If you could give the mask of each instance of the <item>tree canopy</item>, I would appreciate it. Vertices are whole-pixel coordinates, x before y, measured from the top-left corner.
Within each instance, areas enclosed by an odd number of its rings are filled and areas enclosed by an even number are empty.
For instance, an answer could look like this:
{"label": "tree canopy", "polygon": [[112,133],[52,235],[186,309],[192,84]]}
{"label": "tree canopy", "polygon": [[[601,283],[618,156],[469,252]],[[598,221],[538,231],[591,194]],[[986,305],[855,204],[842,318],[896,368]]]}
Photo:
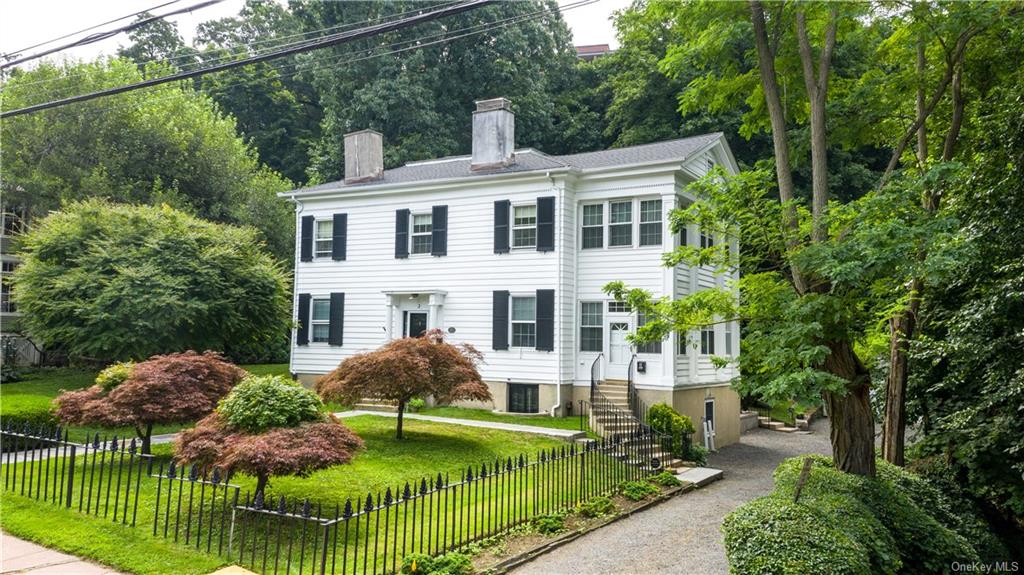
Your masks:
{"label": "tree canopy", "polygon": [[210,349],[239,355],[286,337],[290,319],[289,274],[265,250],[256,230],[203,221],[169,207],[128,206],[95,199],[67,205],[64,210],[41,219],[22,239],[21,263],[14,276],[14,292],[27,334],[47,346],[66,350],[70,356],[103,363],[190,349]]}
{"label": "tree canopy", "polygon": [[476,368],[483,356],[470,344],[455,346],[444,341],[442,331],[434,329],[417,338],[410,337],[393,340],[377,350],[352,356],[344,360],[341,365],[318,381],[317,392],[326,400],[351,405],[364,398],[374,398],[395,401],[398,406],[397,438],[402,439],[402,424],[405,407],[411,399],[432,396],[440,403],[462,400],[488,401],[492,397]]}
{"label": "tree canopy", "polygon": [[141,453],[149,453],[153,424],[187,423],[209,414],[221,400],[247,373],[213,352],[198,353],[189,351],[183,353],[155,356],[136,364],[118,364],[116,378],[106,371],[97,378],[97,385],[81,390],[65,392],[54,400],[56,414],[62,422],[73,425],[132,426],[142,440]]}

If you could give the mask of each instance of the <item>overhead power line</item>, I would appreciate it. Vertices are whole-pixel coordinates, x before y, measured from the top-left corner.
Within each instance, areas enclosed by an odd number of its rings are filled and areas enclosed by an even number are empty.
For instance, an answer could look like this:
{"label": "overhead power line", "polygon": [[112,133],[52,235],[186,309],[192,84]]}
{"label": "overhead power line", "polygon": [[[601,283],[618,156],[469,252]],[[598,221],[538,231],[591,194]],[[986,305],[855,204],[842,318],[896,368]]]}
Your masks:
{"label": "overhead power line", "polygon": [[19,55],[26,50],[31,50],[48,44],[52,44],[57,41],[72,37],[82,33],[91,30],[117,22],[143,14],[147,12],[151,12],[160,8],[181,2],[181,0],[172,0],[169,2],[165,2],[152,7],[129,14],[103,22],[82,29],[49,39],[49,40],[14,50],[12,50],[5,54],[0,54],[0,58],[9,59]]}
{"label": "overhead power line", "polygon": [[409,27],[414,25],[465,12],[496,2],[498,0],[468,0],[457,5],[422,13],[414,16],[325,37],[297,46],[197,70],[173,74],[140,82],[30,106],[0,113],[0,118],[7,118],[126,92],[134,90],[192,78],[211,73],[337,45],[372,36]]}
{"label": "overhead power line", "polygon": [[149,17],[112,30],[95,33],[77,40],[71,43],[42,51],[37,53],[12,60],[0,65],[0,71],[24,62],[34,60],[56,52],[101,41],[117,35],[121,33],[130,31],[170,16],[193,11],[219,3],[224,0],[205,0],[204,2],[172,11],[162,15]]}

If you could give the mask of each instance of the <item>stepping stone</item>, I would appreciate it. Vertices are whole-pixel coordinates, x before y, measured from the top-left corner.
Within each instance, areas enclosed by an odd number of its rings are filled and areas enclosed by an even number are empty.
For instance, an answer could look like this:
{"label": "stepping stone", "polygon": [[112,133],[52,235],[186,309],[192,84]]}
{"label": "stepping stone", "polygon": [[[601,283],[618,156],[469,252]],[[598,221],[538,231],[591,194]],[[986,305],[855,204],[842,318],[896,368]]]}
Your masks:
{"label": "stepping stone", "polygon": [[723,471],[717,469],[705,467],[697,467],[693,468],[688,468],[675,476],[682,481],[694,484],[697,487],[702,487],[720,479],[723,477]]}

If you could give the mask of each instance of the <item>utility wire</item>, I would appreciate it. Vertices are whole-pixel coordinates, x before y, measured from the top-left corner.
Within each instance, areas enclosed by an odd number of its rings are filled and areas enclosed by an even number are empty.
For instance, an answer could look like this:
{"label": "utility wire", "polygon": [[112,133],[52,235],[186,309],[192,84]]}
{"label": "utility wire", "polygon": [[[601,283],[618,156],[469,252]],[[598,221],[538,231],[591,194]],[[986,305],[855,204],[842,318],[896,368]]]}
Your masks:
{"label": "utility wire", "polygon": [[10,51],[6,54],[0,55],[0,58],[9,59],[18,55],[22,52],[52,43],[88,31],[129,18],[137,16],[181,1],[182,0],[171,0],[171,1],[163,3],[141,11],[110,20],[73,32],[42,42],[22,48]]}
{"label": "utility wire", "polygon": [[92,34],[68,44],[45,50],[37,53],[12,60],[0,65],[0,71],[24,62],[34,60],[56,52],[101,41],[117,35],[121,33],[130,31],[170,16],[200,9],[222,2],[224,0],[205,0],[204,2],[175,10],[159,16],[152,16],[112,30]]}
{"label": "utility wire", "polygon": [[[356,22],[340,24],[320,29],[277,37],[222,49],[231,53],[204,60],[195,63],[205,67],[223,61],[230,61],[242,56],[252,56],[268,52],[273,49],[302,45],[311,40],[328,36],[326,34],[293,42],[282,42],[282,40],[324,32],[343,29],[348,30],[374,22],[389,21],[408,14],[422,12],[422,7],[394,14],[389,14]],[[92,72],[77,72],[53,78],[18,83],[19,88],[41,84],[50,84],[88,75]],[[151,63],[171,64],[176,61],[203,55],[202,51],[195,54],[185,54],[164,59],[133,60],[136,65],[143,65]],[[66,97],[62,90],[51,90],[43,93],[56,98]],[[258,50],[246,51],[258,45],[276,43],[262,51]],[[443,7],[452,6],[463,0],[456,0],[439,5]]]}
{"label": "utility wire", "polygon": [[211,73],[271,60],[282,57],[345,43],[391,31],[398,30],[421,23],[479,8],[492,3],[497,0],[468,0],[454,6],[422,13],[411,17],[328,36],[290,48],[277,50],[264,54],[197,70],[173,74],[140,82],[17,109],[0,113],[0,118],[12,117],[57,107],[166,83],[188,79]]}
{"label": "utility wire", "polygon": [[[447,32],[422,37],[391,44],[388,51],[374,53],[372,48],[348,54],[326,56],[293,64],[296,68],[292,72],[279,74],[275,79],[282,79],[308,72],[335,67],[338,63],[351,64],[379,57],[389,56],[449,42],[499,29],[524,22],[537,20],[555,11],[546,9]],[[218,90],[266,81],[263,77],[229,82],[218,86]],[[598,2],[601,0],[578,0],[573,3],[560,6],[556,11],[563,12]],[[104,111],[109,112],[138,108],[141,103],[135,102],[103,107]],[[178,95],[169,95],[156,98],[147,98],[145,104],[173,99]],[[439,39],[428,42],[422,40],[438,36],[445,36]],[[317,66],[307,66],[312,63],[328,62],[332,62]],[[482,26],[488,26],[483,29],[466,32]],[[400,48],[395,47],[411,44]]]}

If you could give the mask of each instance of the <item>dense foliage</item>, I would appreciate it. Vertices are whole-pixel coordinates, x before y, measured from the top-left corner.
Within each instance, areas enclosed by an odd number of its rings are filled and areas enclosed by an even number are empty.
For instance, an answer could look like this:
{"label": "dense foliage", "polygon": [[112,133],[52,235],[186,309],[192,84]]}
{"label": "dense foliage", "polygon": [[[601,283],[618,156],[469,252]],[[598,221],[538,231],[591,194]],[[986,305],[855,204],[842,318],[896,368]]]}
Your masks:
{"label": "dense foliage", "polygon": [[[219,111],[213,100],[187,86],[170,84],[4,120],[0,126],[4,155],[1,177],[4,206],[28,210],[29,216],[39,218],[71,201],[99,197],[125,203],[166,204],[212,221],[253,226],[276,257],[285,262],[291,261],[295,229],[289,206],[274,195],[290,188],[289,182],[259,164],[252,150],[237,136],[235,120]],[[52,95],[88,92],[141,81],[144,75],[129,61],[112,59],[85,63],[43,63],[29,71],[17,70],[3,82],[5,110],[53,99]]]}
{"label": "dense foliage", "polygon": [[838,472],[828,458],[813,455],[813,466],[797,502],[794,496],[804,457],[788,459],[775,471],[775,487],[772,493],[745,504],[727,517],[722,527],[731,567],[736,574],[796,574],[801,573],[850,574],[945,573],[956,562],[1007,560],[1008,556],[990,536],[978,539],[973,529],[939,511],[940,507],[954,508],[960,503],[923,479],[883,461],[878,462],[879,476],[872,478]]}
{"label": "dense foliage", "polygon": [[323,412],[321,403],[315,394],[296,383],[273,376],[251,376],[221,401],[217,410],[199,422],[195,428],[181,432],[176,442],[174,455],[182,463],[215,466],[230,472],[244,472],[257,477],[256,492],[263,492],[273,476],[290,475],[307,476],[314,471],[349,462],[363,445],[362,440],[332,416]]}
{"label": "dense foliage", "polygon": [[96,199],[71,204],[38,222],[22,240],[22,262],[14,276],[15,294],[27,333],[44,345],[66,349],[71,356],[98,362],[145,358],[152,354],[191,349],[210,349],[230,353],[261,346],[285,336],[290,323],[289,275],[263,248],[254,230],[203,221],[171,208],[119,205]]}
{"label": "dense foliage", "polygon": [[258,433],[274,427],[294,427],[305,421],[314,421],[320,419],[322,404],[316,394],[302,387],[299,383],[281,376],[268,375],[266,376],[250,376],[235,388],[232,393],[220,403],[218,411],[227,426],[250,433]]}
{"label": "dense foliage", "polygon": [[[130,366],[130,375],[114,387],[104,387],[100,382],[86,389],[65,392],[54,400],[56,414],[63,423],[75,425],[96,425],[109,427],[132,426],[142,440],[142,453],[149,453],[153,424],[190,422],[209,414],[221,399],[243,378],[246,372],[212,352],[199,353],[188,351],[181,353],[157,356]],[[109,374],[101,380],[109,385],[111,378]]]}
{"label": "dense foliage", "polygon": [[442,331],[434,329],[417,338],[404,338],[391,341],[377,350],[352,356],[344,360],[336,369],[319,380],[317,384],[317,391],[324,400],[350,405],[364,398],[374,398],[394,401],[398,404],[397,437],[402,439],[402,426],[404,409],[412,399],[430,397],[443,404],[459,400],[487,401],[493,399],[476,368],[483,355],[470,344],[455,346],[444,341]]}

